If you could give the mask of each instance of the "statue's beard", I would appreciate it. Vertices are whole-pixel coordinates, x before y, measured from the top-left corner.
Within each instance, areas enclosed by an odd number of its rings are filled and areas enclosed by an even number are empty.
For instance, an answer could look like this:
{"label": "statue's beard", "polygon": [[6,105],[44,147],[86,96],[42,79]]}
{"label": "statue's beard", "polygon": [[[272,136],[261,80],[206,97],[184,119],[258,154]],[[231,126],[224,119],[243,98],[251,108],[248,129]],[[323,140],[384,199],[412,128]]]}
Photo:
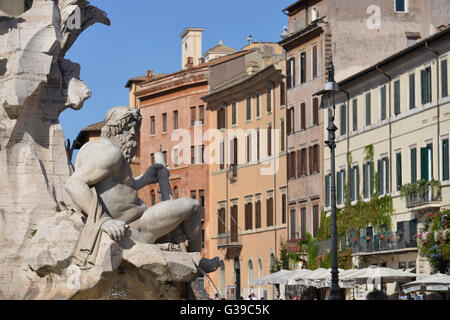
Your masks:
{"label": "statue's beard", "polygon": [[134,137],[131,133],[126,135],[122,134],[117,136],[118,144],[119,142],[119,147],[123,155],[129,164],[130,163],[131,163],[136,153],[138,144],[137,143],[135,136]]}

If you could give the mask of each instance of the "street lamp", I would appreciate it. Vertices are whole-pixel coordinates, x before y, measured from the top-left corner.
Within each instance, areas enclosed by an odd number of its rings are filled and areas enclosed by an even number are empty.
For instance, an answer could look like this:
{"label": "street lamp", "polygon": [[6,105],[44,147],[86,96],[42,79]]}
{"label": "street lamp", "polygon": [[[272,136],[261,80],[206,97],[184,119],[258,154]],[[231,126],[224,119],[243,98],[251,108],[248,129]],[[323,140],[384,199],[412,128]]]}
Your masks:
{"label": "street lamp", "polygon": [[330,149],[331,167],[331,229],[331,248],[332,258],[331,279],[330,300],[341,300],[340,292],[338,272],[337,240],[336,197],[336,187],[335,164],[335,151],[336,147],[335,138],[335,132],[338,130],[334,123],[335,117],[335,95],[339,88],[338,84],[334,81],[334,67],[331,55],[328,67],[328,79],[324,89],[324,96],[327,97],[328,107],[328,125],[327,129],[328,133],[328,141],[325,142]]}

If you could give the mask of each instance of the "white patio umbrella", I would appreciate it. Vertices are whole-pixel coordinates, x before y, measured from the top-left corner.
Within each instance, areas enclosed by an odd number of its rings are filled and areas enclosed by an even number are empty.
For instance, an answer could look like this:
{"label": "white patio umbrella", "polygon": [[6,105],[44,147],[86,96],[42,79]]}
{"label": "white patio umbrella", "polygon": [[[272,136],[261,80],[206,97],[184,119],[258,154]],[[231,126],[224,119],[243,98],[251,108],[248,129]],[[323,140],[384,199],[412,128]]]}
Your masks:
{"label": "white patio umbrella", "polygon": [[253,286],[264,285],[270,284],[270,280],[275,278],[281,275],[292,272],[289,270],[284,270],[284,269],[279,271],[259,278],[253,281],[252,284]]}
{"label": "white patio umbrella", "polygon": [[300,280],[300,284],[307,286],[319,287],[321,279],[323,279],[327,276],[330,271],[331,273],[331,269],[320,268],[315,270],[314,270],[308,275],[303,279]]}
{"label": "white patio umbrella", "polygon": [[[339,286],[342,288],[353,288],[355,285],[355,280],[351,279],[346,279],[345,277],[354,273],[359,270],[357,269],[353,269],[345,270],[339,269]],[[325,278],[322,283],[322,287],[331,287],[331,269],[330,272]]]}
{"label": "white patio umbrella", "polygon": [[275,283],[289,285],[294,285],[299,284],[299,280],[304,278],[309,275],[312,271],[307,269],[302,269],[300,270],[295,270],[280,276],[275,279],[270,281],[271,283]]}
{"label": "white patio umbrella", "polygon": [[364,283],[368,281],[375,280],[380,280],[381,286],[385,282],[392,282],[403,281],[409,278],[414,278],[417,276],[416,274],[400,270],[393,269],[385,267],[377,267],[371,266],[371,267],[363,269],[359,272],[349,275],[346,279],[354,279],[358,283]]}
{"label": "white patio umbrella", "polygon": [[419,291],[422,289],[426,291],[446,291],[450,289],[450,276],[444,274],[438,273],[428,276],[427,276],[415,281],[407,283],[402,286],[404,291],[407,293],[413,291]]}

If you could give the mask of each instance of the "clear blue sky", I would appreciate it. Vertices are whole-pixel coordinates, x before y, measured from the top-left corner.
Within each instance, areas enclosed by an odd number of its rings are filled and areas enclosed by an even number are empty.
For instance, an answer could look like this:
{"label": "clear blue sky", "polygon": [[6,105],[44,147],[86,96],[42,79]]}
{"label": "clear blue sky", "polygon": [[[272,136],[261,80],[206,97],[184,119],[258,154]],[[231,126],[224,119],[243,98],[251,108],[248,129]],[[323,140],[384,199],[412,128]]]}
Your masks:
{"label": "clear blue sky", "polygon": [[82,34],[65,57],[81,65],[81,78],[88,86],[92,92],[92,96],[79,111],[68,109],[61,114],[60,119],[66,139],[74,140],[81,129],[93,123],[102,121],[107,110],[112,107],[120,105],[129,105],[128,90],[124,87],[128,79],[140,75],[145,75],[146,70],[150,69],[157,73],[169,73],[179,71],[181,63],[181,40],[179,36],[186,27],[201,27],[205,29],[203,36],[203,52],[218,44],[219,40],[223,40],[224,44],[239,50],[247,44],[247,37],[252,34],[254,41],[279,41],[283,26],[288,24],[287,16],[281,11],[296,0],[212,0],[168,0],[164,1],[146,0],[91,0],[90,3],[106,11],[112,23],[109,27],[99,24],[90,27]]}

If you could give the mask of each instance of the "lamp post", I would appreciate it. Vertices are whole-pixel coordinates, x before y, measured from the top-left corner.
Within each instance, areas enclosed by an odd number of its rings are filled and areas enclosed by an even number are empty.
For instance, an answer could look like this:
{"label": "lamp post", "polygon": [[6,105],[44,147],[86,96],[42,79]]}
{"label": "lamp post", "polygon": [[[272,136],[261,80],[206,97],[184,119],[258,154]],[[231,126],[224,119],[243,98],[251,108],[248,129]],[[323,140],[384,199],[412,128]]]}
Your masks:
{"label": "lamp post", "polygon": [[328,67],[328,80],[325,86],[324,93],[328,100],[328,125],[327,129],[328,133],[328,141],[325,142],[330,149],[331,167],[331,236],[331,248],[332,258],[331,279],[330,300],[341,300],[340,292],[338,272],[337,240],[336,197],[335,154],[336,145],[335,140],[335,132],[338,130],[334,123],[335,117],[335,95],[339,88],[338,84],[334,81],[334,67],[331,55]]}

